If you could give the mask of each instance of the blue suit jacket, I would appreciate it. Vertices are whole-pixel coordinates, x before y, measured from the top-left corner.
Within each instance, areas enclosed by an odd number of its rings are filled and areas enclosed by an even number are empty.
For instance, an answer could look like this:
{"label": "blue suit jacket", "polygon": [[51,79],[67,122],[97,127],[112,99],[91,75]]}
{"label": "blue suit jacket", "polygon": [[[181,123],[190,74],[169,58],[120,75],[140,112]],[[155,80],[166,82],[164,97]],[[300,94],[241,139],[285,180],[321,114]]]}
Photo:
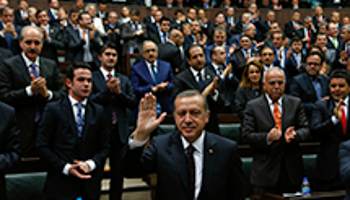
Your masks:
{"label": "blue suit jacket", "polygon": [[173,84],[173,74],[172,69],[170,63],[160,60],[156,60],[157,64],[157,77],[158,83],[155,83],[150,72],[149,71],[145,61],[140,62],[135,65],[131,68],[131,72],[130,79],[136,96],[139,100],[147,93],[152,91],[152,87],[162,82],[170,81],[165,90],[154,94],[157,98],[158,103],[160,103],[162,110],[168,113],[172,113],[173,109],[173,104],[171,96],[172,92]]}
{"label": "blue suit jacket", "polygon": [[[127,150],[125,159],[126,163],[125,171],[127,176],[139,176],[144,174],[157,172],[157,190],[155,199],[160,200],[166,199],[169,200],[189,200],[189,189],[188,170],[184,150],[180,136],[182,134],[178,131],[166,134],[160,136],[154,137],[149,147],[143,151],[143,146],[132,150]],[[218,199],[223,200],[240,200],[244,199],[244,187],[243,172],[241,167],[242,163],[237,153],[237,143],[224,138],[207,132],[204,138],[203,160],[202,185],[197,200],[214,200]]]}

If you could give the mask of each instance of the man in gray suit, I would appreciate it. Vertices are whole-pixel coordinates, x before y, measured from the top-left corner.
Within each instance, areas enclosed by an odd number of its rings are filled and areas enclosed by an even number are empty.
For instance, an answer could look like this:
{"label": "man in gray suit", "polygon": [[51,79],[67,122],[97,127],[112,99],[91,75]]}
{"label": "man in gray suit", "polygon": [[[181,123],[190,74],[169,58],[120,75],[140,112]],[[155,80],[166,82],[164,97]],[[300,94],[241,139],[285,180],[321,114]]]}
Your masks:
{"label": "man in gray suit", "polygon": [[299,143],[309,138],[309,131],[307,119],[300,99],[284,94],[286,79],[283,70],[277,67],[273,67],[264,74],[263,85],[266,94],[248,102],[244,115],[242,127],[242,141],[248,143],[254,148],[253,159],[253,163],[250,181],[254,185],[254,194],[262,194],[266,192],[281,194],[287,192],[294,192],[299,191],[303,175],[303,163]]}

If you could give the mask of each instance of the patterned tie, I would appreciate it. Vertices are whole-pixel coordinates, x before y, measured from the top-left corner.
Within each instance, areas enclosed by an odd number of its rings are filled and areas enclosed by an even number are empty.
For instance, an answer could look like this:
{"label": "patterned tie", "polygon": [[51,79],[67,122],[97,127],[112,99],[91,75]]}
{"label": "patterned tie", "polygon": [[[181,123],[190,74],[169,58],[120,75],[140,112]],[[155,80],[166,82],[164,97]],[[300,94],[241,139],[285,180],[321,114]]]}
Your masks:
{"label": "patterned tie", "polygon": [[36,80],[39,76],[39,74],[37,65],[34,63],[33,62],[30,66],[30,72],[34,77]]}
{"label": "patterned tie", "polygon": [[78,108],[76,125],[78,130],[78,137],[80,138],[82,137],[82,133],[85,122],[84,121],[84,117],[82,113],[82,105],[83,107],[82,103],[76,103],[76,105]]}
{"label": "patterned tie", "polygon": [[188,172],[190,195],[188,199],[193,200],[195,196],[195,163],[194,159],[193,154],[196,149],[194,148],[192,144],[191,144],[187,147],[186,152],[186,156],[187,162]]}
{"label": "patterned tie", "polygon": [[152,62],[151,66],[151,70],[152,70],[153,77],[155,84],[158,84],[157,76],[157,72],[155,71],[155,67],[156,67]]}
{"label": "patterned tie", "polygon": [[198,72],[197,77],[198,75],[198,84],[200,88],[201,92],[202,90],[203,89],[205,84],[203,79],[202,76],[201,72]]}
{"label": "patterned tie", "polygon": [[347,122],[347,117],[345,111],[344,103],[341,104],[342,108],[342,110],[341,123],[344,136],[346,134]]}
{"label": "patterned tie", "polygon": [[246,59],[248,62],[249,58],[250,58],[248,49],[244,51],[246,51]]}
{"label": "patterned tie", "polygon": [[308,47],[311,47],[311,35],[310,30],[307,29],[307,36],[309,39],[308,43]]}
{"label": "patterned tie", "polygon": [[333,44],[336,50],[338,48],[338,44],[336,40],[336,38],[332,38]]}
{"label": "patterned tie", "polygon": [[282,117],[281,112],[278,107],[278,102],[274,102],[273,116],[277,127],[278,127],[278,130],[282,130]]}
{"label": "patterned tie", "polygon": [[[113,108],[112,113],[112,120],[111,121],[112,125],[116,125],[117,123],[117,115],[115,110]],[[113,77],[111,73],[108,73],[107,76],[107,81],[110,81],[112,78]]]}

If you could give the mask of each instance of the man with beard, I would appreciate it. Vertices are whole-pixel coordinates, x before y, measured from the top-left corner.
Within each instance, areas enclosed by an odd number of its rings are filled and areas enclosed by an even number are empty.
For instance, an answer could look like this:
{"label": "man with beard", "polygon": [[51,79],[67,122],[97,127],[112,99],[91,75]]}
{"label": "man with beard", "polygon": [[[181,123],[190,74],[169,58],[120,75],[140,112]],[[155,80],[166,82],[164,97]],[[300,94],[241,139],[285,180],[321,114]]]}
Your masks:
{"label": "man with beard", "polygon": [[110,200],[121,199],[122,190],[123,188],[123,178],[120,167],[120,154],[122,149],[127,143],[129,134],[127,109],[134,110],[137,106],[137,102],[130,80],[124,75],[117,73],[115,68],[118,58],[118,54],[116,47],[113,43],[107,42],[102,48],[99,57],[101,68],[93,73],[93,89],[91,99],[95,102],[103,106],[105,110],[105,115],[107,119],[107,125],[111,135],[110,141],[111,147],[110,161],[111,171],[110,194]]}
{"label": "man with beard", "polygon": [[16,109],[16,115],[20,132],[20,144],[23,155],[28,156],[32,156],[34,153],[35,140],[37,131],[38,124],[41,118],[43,110],[47,102],[55,100],[61,97],[63,88],[61,79],[59,75],[59,69],[54,61],[40,56],[41,51],[43,44],[43,35],[39,28],[31,26],[27,26],[22,29],[21,36],[20,45],[23,51],[20,55],[14,56],[5,60],[0,70],[0,100],[12,106]]}
{"label": "man with beard", "polygon": [[273,67],[264,73],[263,82],[263,87],[266,94],[248,102],[244,113],[241,138],[242,142],[246,142],[254,148],[253,157],[253,165],[250,180],[254,188],[254,194],[260,195],[266,192],[279,194],[299,191],[303,175],[303,162],[299,145],[300,142],[305,141],[309,138],[309,132],[308,123],[300,99],[295,97],[284,94],[286,79],[283,70],[277,67]]}

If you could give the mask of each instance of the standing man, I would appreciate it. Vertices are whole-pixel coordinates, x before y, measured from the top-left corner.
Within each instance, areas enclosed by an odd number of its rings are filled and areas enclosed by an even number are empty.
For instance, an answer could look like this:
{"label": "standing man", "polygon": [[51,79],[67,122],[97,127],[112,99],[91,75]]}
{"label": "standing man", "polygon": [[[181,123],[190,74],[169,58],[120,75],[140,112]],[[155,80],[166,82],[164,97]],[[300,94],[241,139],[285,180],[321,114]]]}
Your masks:
{"label": "standing man", "polygon": [[157,45],[161,44],[165,44],[169,39],[170,25],[170,19],[166,17],[162,17],[159,22],[159,28],[157,32],[150,34],[150,39],[154,41]]}
{"label": "standing man", "polygon": [[147,93],[152,92],[156,96],[159,103],[163,112],[167,112],[170,115],[173,111],[173,105],[171,96],[173,87],[173,74],[172,69],[169,63],[157,59],[158,57],[158,46],[152,41],[148,40],[144,42],[142,50],[142,54],[144,61],[138,63],[131,68],[131,72],[130,79],[134,89],[137,99],[139,100]]}
{"label": "standing man", "polygon": [[200,91],[207,99],[209,105],[210,113],[209,121],[206,125],[205,130],[218,134],[220,134],[218,123],[218,118],[217,114],[224,104],[224,99],[220,93],[219,84],[219,77],[216,77],[216,74],[209,70],[204,68],[206,63],[204,51],[202,46],[196,45],[191,45],[186,52],[186,59],[189,65],[189,68],[176,75],[174,79],[173,96],[175,98],[177,94],[185,90],[194,89]]}
{"label": "standing man", "polygon": [[258,195],[267,192],[279,194],[299,191],[303,176],[303,162],[299,142],[306,141],[309,137],[309,131],[307,119],[300,99],[284,94],[286,79],[283,70],[277,67],[273,67],[264,73],[263,86],[266,94],[248,102],[244,113],[244,117],[242,127],[242,141],[247,143],[254,148],[252,170],[250,180],[254,188],[254,193]]}
{"label": "standing man", "polygon": [[0,116],[2,120],[0,126],[0,164],[1,162],[0,171],[0,198],[6,200],[6,190],[5,173],[15,165],[20,163],[20,152],[19,135],[19,131],[17,127],[16,119],[15,114],[15,110],[9,106],[4,103],[0,102]]}
{"label": "standing man", "polygon": [[317,158],[314,174],[314,188],[318,191],[327,191],[344,189],[344,186],[341,182],[339,175],[339,159],[338,161],[339,144],[343,141],[349,140],[350,136],[349,121],[348,122],[349,110],[350,75],[350,73],[345,69],[335,69],[330,75],[330,81],[329,85],[330,93],[330,98],[323,101],[316,102],[315,104],[310,123],[311,132],[313,137],[320,142],[319,152]]}
{"label": "standing man", "polygon": [[31,26],[27,26],[21,30],[20,45],[23,51],[20,55],[14,56],[8,59],[4,60],[3,65],[0,69],[0,100],[12,106],[16,109],[16,115],[20,132],[21,130],[20,139],[21,149],[24,156],[32,156],[34,148],[38,124],[41,118],[43,110],[47,102],[59,99],[62,95],[63,88],[61,79],[59,75],[59,69],[56,63],[52,60],[39,56],[41,52],[43,44],[43,35],[39,28]]}
{"label": "standing man", "polygon": [[12,51],[13,54],[18,54],[22,51],[21,50],[19,46],[19,39],[18,37],[20,33],[20,27],[14,24],[14,10],[11,8],[6,6],[6,7],[0,9],[0,16],[1,20],[0,25],[0,47],[6,48]]}
{"label": "standing man", "polygon": [[244,186],[243,173],[241,167],[241,162],[236,150],[236,142],[228,140],[204,130],[204,126],[208,121],[210,112],[205,98],[198,90],[187,90],[177,95],[174,104],[174,118],[178,130],[161,136],[157,136],[152,139],[151,144],[147,149],[143,151],[145,144],[153,131],[165,117],[165,112],[157,120],[156,115],[156,99],[152,94],[148,94],[141,100],[138,121],[138,125],[129,144],[125,159],[127,175],[134,176],[157,172],[157,186],[156,199],[180,200],[188,200],[201,199],[240,200],[244,199]]}
{"label": "standing man", "polygon": [[126,76],[119,73],[114,69],[118,59],[117,47],[113,43],[107,42],[102,48],[99,57],[101,67],[93,73],[93,89],[91,98],[94,102],[98,103],[104,107],[107,120],[107,125],[111,135],[110,142],[111,147],[110,160],[111,171],[110,194],[110,200],[122,199],[121,197],[123,186],[123,178],[120,167],[120,154],[122,149],[127,143],[129,134],[127,109],[133,110],[137,108],[137,100],[134,94],[130,80]]}
{"label": "standing man", "polygon": [[324,57],[321,53],[313,51],[309,53],[306,58],[306,73],[302,73],[294,77],[291,82],[290,87],[290,95],[292,95],[300,98],[302,102],[308,120],[311,120],[312,112],[315,106],[314,102],[321,100],[329,95],[329,88],[328,86],[329,82],[329,78],[320,74],[321,66],[324,61]]}
{"label": "standing man", "polygon": [[48,164],[48,173],[44,191],[46,199],[75,199],[79,197],[90,200],[99,200],[105,160],[109,152],[109,135],[103,107],[94,103],[88,99],[92,88],[92,71],[89,65],[84,63],[73,63],[67,71],[67,77],[65,81],[68,91],[68,96],[47,105],[44,112],[39,127],[36,146],[39,156],[44,162]]}
{"label": "standing man", "polygon": [[48,13],[50,20],[49,20],[51,24],[54,24],[59,26],[59,22],[60,22],[58,15],[58,10],[60,6],[59,1],[60,0],[51,0],[47,1],[49,2],[49,9]]}

